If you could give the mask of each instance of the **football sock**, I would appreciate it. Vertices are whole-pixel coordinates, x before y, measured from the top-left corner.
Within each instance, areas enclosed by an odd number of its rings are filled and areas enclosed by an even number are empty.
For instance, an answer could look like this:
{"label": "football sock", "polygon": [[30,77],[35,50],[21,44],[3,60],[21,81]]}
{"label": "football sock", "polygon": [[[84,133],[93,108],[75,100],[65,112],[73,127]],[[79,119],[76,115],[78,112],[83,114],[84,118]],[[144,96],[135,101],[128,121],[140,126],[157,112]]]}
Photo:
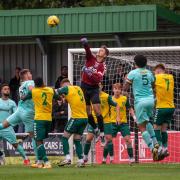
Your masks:
{"label": "football sock", "polygon": [[65,155],[69,154],[69,147],[68,138],[67,138],[63,136],[62,138],[63,150],[63,151]]}
{"label": "football sock", "polygon": [[91,114],[89,115],[88,116],[88,122],[93,128],[94,129],[98,128],[97,127],[96,122],[95,124],[94,118],[92,114]]}
{"label": "football sock", "polygon": [[162,139],[161,130],[155,130],[155,134],[159,145],[162,146]]}
{"label": "football sock", "polygon": [[43,144],[39,145],[37,148],[38,156],[38,160],[43,160],[45,162],[49,161],[48,160],[47,156],[46,155],[46,151]]}
{"label": "football sock", "polygon": [[23,148],[19,143],[16,149],[23,158],[24,159],[28,159],[25,152]]}
{"label": "football sock", "polygon": [[74,143],[76,148],[76,153],[79,159],[83,159],[83,154],[81,140],[75,139],[74,139]]}
{"label": "football sock", "polygon": [[133,158],[133,150],[132,145],[127,145],[127,150],[129,158]]}
{"label": "football sock", "polygon": [[142,133],[142,137],[145,142],[150,149],[151,151],[153,149],[153,145],[152,140],[149,133],[147,132],[149,131],[145,131]]}
{"label": "football sock", "polygon": [[162,134],[162,144],[164,148],[167,148],[168,144],[168,134],[169,133],[165,132],[160,133]]}
{"label": "football sock", "polygon": [[103,119],[102,115],[97,115],[98,128],[100,129],[100,132],[104,132],[104,126]]}
{"label": "football sock", "polygon": [[91,145],[91,142],[86,141],[85,143],[84,150],[84,155],[88,155]]}
{"label": "football sock", "polygon": [[147,122],[146,129],[149,133],[153,142],[154,145],[158,143],[157,138],[156,140],[156,136],[154,130],[154,129],[151,123],[149,122],[148,124]]}
{"label": "football sock", "polygon": [[38,155],[36,142],[34,138],[32,138],[32,144],[33,148],[36,158],[37,161],[38,159]]}
{"label": "football sock", "polygon": [[110,156],[114,156],[114,149],[112,141],[108,142],[107,146],[108,144],[108,151]]}
{"label": "football sock", "polygon": [[103,158],[106,159],[108,154],[108,145],[106,144],[105,148],[104,146],[103,154]]}

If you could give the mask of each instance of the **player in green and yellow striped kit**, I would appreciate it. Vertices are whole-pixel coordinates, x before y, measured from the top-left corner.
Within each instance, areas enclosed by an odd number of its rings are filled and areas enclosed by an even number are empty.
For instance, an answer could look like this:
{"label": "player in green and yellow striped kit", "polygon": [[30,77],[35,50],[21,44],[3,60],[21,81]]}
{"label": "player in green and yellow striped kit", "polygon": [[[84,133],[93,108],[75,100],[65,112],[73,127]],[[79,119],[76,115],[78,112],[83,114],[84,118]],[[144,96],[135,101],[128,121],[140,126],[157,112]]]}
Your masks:
{"label": "player in green and yellow striped kit", "polygon": [[117,116],[117,110],[113,107],[111,107],[111,111],[110,112],[111,116],[111,121],[113,125],[113,137],[117,137],[116,136],[119,131],[123,137],[125,141],[127,146],[127,150],[129,158],[129,163],[133,163],[134,162],[133,153],[132,143],[130,137],[130,131],[129,126],[127,120],[127,111],[128,109],[132,117],[136,120],[135,114],[133,109],[130,105],[129,101],[127,97],[122,95],[122,85],[119,83],[117,83],[113,85],[113,94],[114,92],[113,101],[115,101],[117,103],[120,109],[120,115],[119,113],[120,118],[119,122],[116,122]]}
{"label": "player in green and yellow striped kit", "polygon": [[[119,107],[117,107],[117,103],[112,100],[112,96],[102,91],[102,87],[104,87],[100,84],[99,83],[100,95],[100,102],[101,106],[100,106],[102,114],[104,121],[104,131],[106,143],[104,144],[106,145],[102,144],[103,147],[104,145],[104,157],[106,158],[109,152],[110,158],[111,160],[111,157],[113,161],[114,150],[113,152],[112,134],[112,124],[110,120],[110,106],[114,106],[115,108],[115,109],[119,110]],[[84,161],[87,162],[88,160],[88,154],[90,149],[91,143],[92,139],[93,140],[95,133],[94,129],[93,128],[89,123],[88,126],[88,134],[86,137],[86,142],[84,148]],[[95,123],[97,123],[97,119],[94,112],[92,112],[93,116],[95,120]],[[118,116],[117,118],[119,118]]]}
{"label": "player in green and yellow striped kit", "polygon": [[165,66],[162,64],[158,64],[155,68],[154,73],[155,71],[155,85],[156,105],[156,109],[154,121],[154,126],[156,137],[158,141],[159,144],[163,146],[163,153],[162,153],[164,157],[162,158],[169,156],[168,147],[168,139],[167,128],[173,117],[174,109],[175,111],[174,100],[174,79],[172,74],[167,74],[166,71]]}
{"label": "player in green and yellow striped kit", "polygon": [[47,169],[51,168],[51,165],[47,157],[45,148],[43,142],[43,140],[47,138],[49,133],[51,129],[52,115],[52,103],[53,99],[56,95],[53,89],[45,86],[42,78],[40,77],[39,77],[34,80],[35,84],[35,88],[31,89],[33,90],[29,92],[28,95],[22,98],[23,100],[32,98],[32,99],[34,103],[35,112],[34,121],[34,135],[37,146],[37,151],[38,159],[37,163],[31,165],[31,167],[36,168],[42,168]]}
{"label": "player in green and yellow striped kit", "polygon": [[82,89],[78,86],[73,86],[68,79],[63,79],[61,82],[61,86],[62,88],[57,89],[57,94],[64,96],[68,103],[69,103],[71,110],[71,117],[69,121],[67,123],[64,132],[62,140],[63,145],[63,149],[65,157],[65,160],[61,161],[58,166],[65,166],[71,164],[71,159],[69,151],[69,145],[68,140],[73,134],[73,138],[76,149],[77,157],[78,155],[78,160],[77,167],[81,167],[84,166],[83,154],[81,141],[84,130],[86,127],[88,119],[86,109],[86,104]]}

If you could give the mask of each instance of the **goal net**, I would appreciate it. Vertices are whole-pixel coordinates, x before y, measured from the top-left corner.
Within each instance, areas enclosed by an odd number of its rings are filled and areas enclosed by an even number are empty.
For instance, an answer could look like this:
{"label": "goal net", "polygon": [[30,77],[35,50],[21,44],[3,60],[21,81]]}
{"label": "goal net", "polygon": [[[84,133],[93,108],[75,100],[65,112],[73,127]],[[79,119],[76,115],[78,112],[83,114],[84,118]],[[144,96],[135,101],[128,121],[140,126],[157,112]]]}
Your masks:
{"label": "goal net", "polygon": [[[173,74],[175,82],[174,99],[176,107],[175,114],[168,129],[168,138],[169,136],[168,144],[169,148],[170,156],[164,160],[164,162],[175,163],[180,163],[180,97],[180,90],[179,92],[180,84],[180,46],[176,46],[172,47],[154,47],[132,48],[109,48],[110,53],[106,61],[107,71],[103,80],[104,91],[112,95],[112,84],[118,82],[123,83],[126,75],[128,73],[133,69],[134,65],[133,59],[136,54],[141,54],[146,56],[148,60],[148,67],[152,71],[153,67],[159,63],[163,63],[166,67],[169,73]],[[81,79],[81,70],[84,65],[85,61],[85,53],[84,49],[68,49],[68,59],[69,77],[71,81],[76,85],[80,85]],[[143,162],[152,162],[151,154],[149,150],[142,139],[142,137],[135,124],[130,116],[128,116],[128,122],[130,127],[131,133],[132,144],[134,149],[134,154],[136,158],[136,161]],[[114,145],[115,161],[117,163],[124,163],[128,162],[128,157],[126,149],[127,148],[121,134],[117,134],[119,135],[113,140]],[[90,154],[92,155],[91,160],[97,163],[101,163],[102,159],[103,150],[98,143],[92,147],[92,151]],[[131,91],[129,94],[129,99],[133,105],[133,97]],[[94,54],[99,50],[96,47],[95,49],[91,49]]]}

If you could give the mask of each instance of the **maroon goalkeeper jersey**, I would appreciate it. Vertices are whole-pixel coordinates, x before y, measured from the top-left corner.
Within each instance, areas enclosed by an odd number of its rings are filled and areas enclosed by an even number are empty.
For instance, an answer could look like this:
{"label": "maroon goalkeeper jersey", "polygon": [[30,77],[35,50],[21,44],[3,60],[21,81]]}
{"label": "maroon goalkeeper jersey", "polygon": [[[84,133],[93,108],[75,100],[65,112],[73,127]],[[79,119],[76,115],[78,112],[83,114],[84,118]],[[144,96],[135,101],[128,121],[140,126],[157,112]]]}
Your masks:
{"label": "maroon goalkeeper jersey", "polygon": [[85,70],[83,70],[82,77],[82,82],[83,82],[89,85],[95,86],[99,84],[103,79],[103,76],[106,70],[106,64],[103,62],[99,63],[96,58],[92,53],[89,46],[88,45],[84,45],[85,51],[86,51],[86,55]]}

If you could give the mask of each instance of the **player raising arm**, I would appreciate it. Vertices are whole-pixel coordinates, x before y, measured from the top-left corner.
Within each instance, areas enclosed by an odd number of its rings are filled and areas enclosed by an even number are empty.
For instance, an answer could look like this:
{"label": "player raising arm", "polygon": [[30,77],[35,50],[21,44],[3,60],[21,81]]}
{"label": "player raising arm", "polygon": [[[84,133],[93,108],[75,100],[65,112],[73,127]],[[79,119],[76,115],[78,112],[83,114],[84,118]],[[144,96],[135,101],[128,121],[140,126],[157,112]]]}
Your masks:
{"label": "player raising arm", "polygon": [[[129,110],[131,116],[136,120],[136,119],[133,108],[130,105],[129,101],[127,97],[122,95],[122,85],[119,83],[115,83],[117,84],[113,84],[113,93],[114,93],[113,97],[113,101],[115,101],[118,105],[120,109],[119,112],[120,113],[119,116],[120,117],[119,121],[116,122],[117,117],[118,113],[116,109],[113,107],[110,108],[111,119],[112,125],[112,133],[113,137],[116,137],[118,132],[120,132],[124,139],[127,146],[127,150],[129,158],[129,162],[130,164],[134,162],[133,153],[132,143],[130,137],[130,131],[129,126],[127,120],[127,110]],[[105,158],[104,161],[106,160]]]}
{"label": "player raising arm", "polygon": [[[103,80],[103,77],[106,70],[105,60],[109,54],[109,51],[106,46],[101,46],[96,56],[93,55],[88,44],[88,42],[86,38],[82,38],[81,41],[84,46],[86,53],[86,60],[85,65],[82,70],[82,78],[81,87],[83,91],[85,98],[87,107],[88,121],[95,131],[96,136],[98,136],[99,135],[98,130],[99,127],[102,142],[104,142],[104,134],[103,119],[100,108],[99,88],[98,84]],[[95,112],[97,119],[98,125],[98,129],[96,124],[92,115],[91,103],[92,103],[94,112]]]}
{"label": "player raising arm", "polygon": [[156,103],[156,107],[154,123],[155,134],[159,144],[163,146],[163,153],[162,153],[164,157],[162,158],[169,156],[168,147],[168,139],[167,128],[172,119],[175,108],[174,103],[174,80],[173,75],[169,74],[166,73],[166,70],[164,65],[162,64],[158,64],[155,68],[154,73],[155,71],[155,87]]}
{"label": "player raising arm", "polygon": [[65,166],[71,164],[71,158],[69,152],[69,145],[68,140],[71,136],[73,134],[74,143],[76,148],[76,152],[79,160],[78,161],[77,166],[79,167],[84,166],[83,154],[82,149],[81,139],[88,120],[87,121],[86,105],[83,93],[80,87],[71,85],[69,80],[64,78],[61,82],[61,87],[63,87],[56,90],[58,95],[63,95],[69,104],[71,109],[71,117],[69,121],[67,122],[62,139],[63,147],[63,151],[65,155],[65,160],[59,163],[59,166]]}
{"label": "player raising arm", "polygon": [[[9,85],[5,84],[2,84],[1,86],[1,90],[0,107],[0,122],[7,118],[16,111],[16,104],[13,100],[9,99],[10,91]],[[28,159],[22,146],[17,142],[15,133],[13,128],[10,125],[10,127],[0,130],[0,139],[4,139],[8,141],[9,143],[13,145],[13,146],[19,153],[23,158],[24,160],[24,165],[28,165],[30,164],[30,160]]]}
{"label": "player raising arm", "polygon": [[136,55],[134,58],[135,65],[136,69],[131,71],[130,72],[127,77],[127,79],[124,87],[124,91],[128,90],[130,85],[132,85],[133,92],[134,98],[134,104],[137,121],[138,126],[142,134],[142,137],[147,145],[150,149],[153,155],[153,160],[158,160],[158,150],[160,150],[159,145],[155,137],[155,133],[152,125],[149,123],[150,117],[152,117],[153,110],[154,106],[154,97],[153,93],[152,84],[154,82],[154,78],[152,74],[149,70],[146,69],[147,59],[142,55]]}
{"label": "player raising arm", "polygon": [[[109,152],[111,158],[112,156],[113,158],[113,151],[112,134],[112,124],[110,120],[110,106],[114,106],[117,111],[119,112],[119,108],[117,105],[117,103],[112,100],[112,96],[111,96],[104,92],[102,90],[103,87],[101,83],[99,85],[100,96],[101,108],[102,115],[104,120],[104,130],[106,143],[105,144],[104,150],[107,155],[105,156],[107,156]],[[87,162],[88,160],[88,155],[91,145],[91,143],[94,137],[95,132],[94,131],[94,130],[90,124],[88,124],[88,133],[86,137],[86,140],[84,148],[84,161]],[[96,117],[93,118],[96,120],[96,124],[97,122],[97,121]],[[93,116],[95,116],[95,115],[93,110]],[[119,116],[117,118],[119,121]],[[103,143],[102,145],[104,145]]]}

